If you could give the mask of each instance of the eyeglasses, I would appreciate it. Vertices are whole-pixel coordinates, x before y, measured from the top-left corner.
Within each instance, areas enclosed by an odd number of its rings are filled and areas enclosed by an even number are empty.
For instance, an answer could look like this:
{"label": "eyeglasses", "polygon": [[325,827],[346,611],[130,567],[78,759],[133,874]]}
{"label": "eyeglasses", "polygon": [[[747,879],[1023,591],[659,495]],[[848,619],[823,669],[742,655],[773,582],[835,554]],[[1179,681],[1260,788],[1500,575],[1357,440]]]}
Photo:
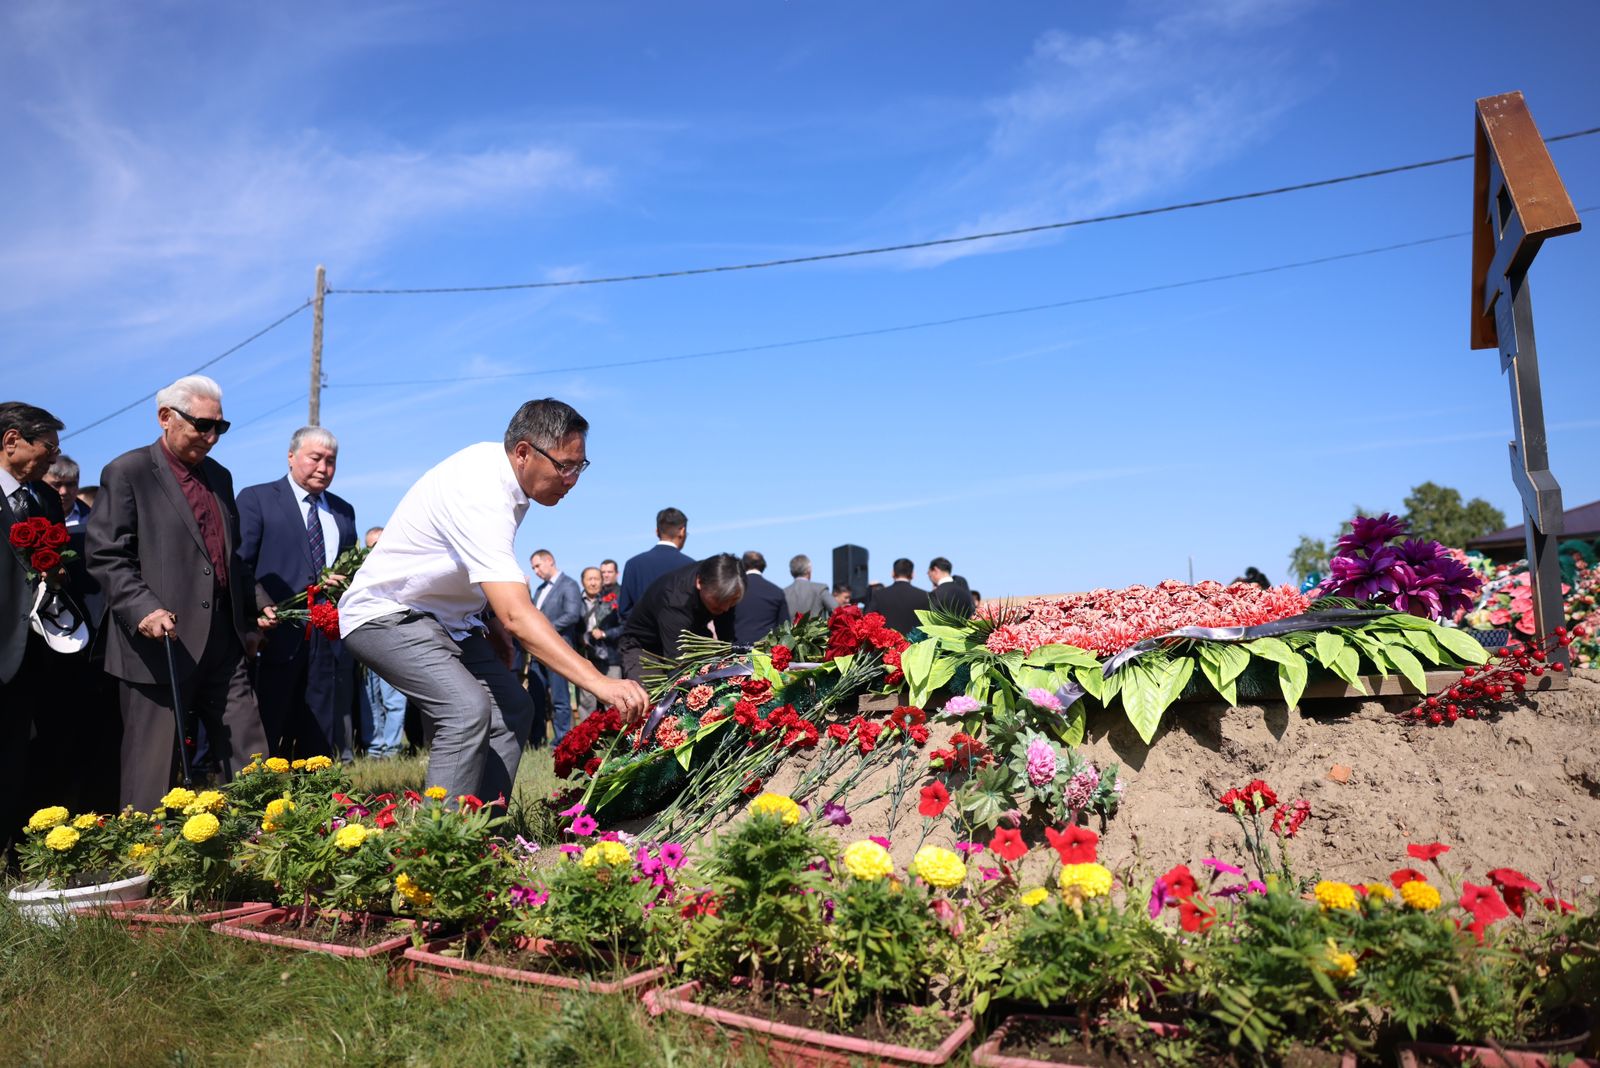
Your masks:
{"label": "eyeglasses", "polygon": [[49,440],[42,437],[32,438],[22,435],[29,443],[41,447],[51,454],[58,455],[62,452],[59,440]]}
{"label": "eyeglasses", "polygon": [[229,420],[204,417],[195,417],[180,409],[174,407],[169,409],[183,417],[198,433],[207,434],[214,431],[220,436],[228,432],[231,426]]}
{"label": "eyeglasses", "polygon": [[531,448],[550,461],[559,476],[565,478],[575,478],[579,476],[591,466],[591,461],[586,459],[578,462],[568,462],[558,461],[543,449],[528,442]]}

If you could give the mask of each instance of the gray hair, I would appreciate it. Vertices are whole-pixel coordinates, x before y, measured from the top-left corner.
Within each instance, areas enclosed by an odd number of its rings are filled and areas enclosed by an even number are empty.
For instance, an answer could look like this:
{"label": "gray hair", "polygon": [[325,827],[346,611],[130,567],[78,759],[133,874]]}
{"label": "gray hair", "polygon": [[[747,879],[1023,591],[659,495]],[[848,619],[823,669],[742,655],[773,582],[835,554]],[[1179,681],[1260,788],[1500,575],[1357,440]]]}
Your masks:
{"label": "gray hair", "polygon": [[222,400],[222,391],[220,385],[214,380],[204,375],[189,375],[178,379],[157,393],[155,398],[158,408],[183,408],[198,398],[216,400],[219,404]]}
{"label": "gray hair", "polygon": [[542,449],[550,449],[569,436],[575,434],[586,437],[589,427],[588,422],[571,406],[551,397],[523,403],[511,420],[504,437],[505,447],[508,453],[522,440]]}
{"label": "gray hair", "polygon": [[51,464],[47,470],[47,474],[66,481],[77,482],[80,478],[80,465],[70,457],[61,453]]}
{"label": "gray hair", "polygon": [[292,455],[298,452],[303,445],[308,442],[322,445],[334,454],[338,452],[338,442],[335,436],[325,428],[318,426],[303,426],[295,431],[291,437],[289,445],[289,454]]}
{"label": "gray hair", "polygon": [[812,570],[812,564],[810,559],[807,555],[801,554],[793,557],[789,564],[790,575],[797,579],[809,576]]}
{"label": "gray hair", "polygon": [[722,553],[703,560],[696,566],[696,575],[702,593],[719,602],[741,600],[746,588],[746,581],[739,559],[728,553]]}

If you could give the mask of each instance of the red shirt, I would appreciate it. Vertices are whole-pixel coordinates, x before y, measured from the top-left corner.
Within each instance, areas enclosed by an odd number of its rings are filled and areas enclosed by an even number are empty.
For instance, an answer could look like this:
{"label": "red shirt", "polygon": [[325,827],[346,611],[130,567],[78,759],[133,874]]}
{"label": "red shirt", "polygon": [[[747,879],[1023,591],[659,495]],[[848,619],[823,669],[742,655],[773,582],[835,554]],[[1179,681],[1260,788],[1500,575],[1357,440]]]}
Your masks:
{"label": "red shirt", "polygon": [[167,448],[163,439],[161,443],[162,450],[194,515],[218,586],[224,588],[228,586],[228,577],[226,543],[221,512],[214,495],[198,468],[192,468],[173,455]]}

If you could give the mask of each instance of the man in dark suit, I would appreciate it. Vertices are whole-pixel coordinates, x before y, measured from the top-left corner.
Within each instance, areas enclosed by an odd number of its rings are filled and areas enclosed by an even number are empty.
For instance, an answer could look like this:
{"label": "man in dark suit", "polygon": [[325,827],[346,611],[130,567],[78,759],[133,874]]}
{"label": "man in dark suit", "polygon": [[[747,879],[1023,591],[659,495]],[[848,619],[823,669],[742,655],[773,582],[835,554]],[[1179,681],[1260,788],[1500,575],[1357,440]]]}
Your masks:
{"label": "man in dark suit", "polygon": [[625,622],[620,644],[625,678],[643,683],[642,657],[646,652],[671,660],[679,655],[681,633],[686,631],[701,635],[711,634],[725,641],[732,641],[732,611],[745,593],[745,578],[738,558],[725,553],[686,566],[656,579]]}
{"label": "man in dark suit", "polygon": [[687,535],[687,520],[685,514],[676,508],[668,507],[658,512],[656,520],[657,545],[629,559],[624,567],[618,591],[618,610],[624,621],[655,580],[664,575],[694,562],[693,558],[682,551]]}
{"label": "man in dark suit", "polygon": [[869,603],[868,610],[882,614],[888,625],[903,634],[907,634],[920,623],[914,613],[929,608],[929,593],[911,584],[915,566],[909,558],[898,558],[892,565],[892,584],[876,589]]}
{"label": "man in dark suit", "polygon": [[[539,582],[532,591],[533,604],[546,618],[558,635],[571,647],[577,648],[582,624],[583,596],[577,581],[559,570],[552,553],[545,548],[532,553],[530,563]],[[550,709],[550,744],[559,744],[571,726],[571,689],[568,679],[531,656],[527,661],[529,685],[548,689],[550,699],[546,705],[535,699],[536,715],[530,738],[534,745],[542,744],[544,737],[543,724],[536,711],[542,706]]]}
{"label": "man in dark suit", "polygon": [[933,589],[929,596],[930,608],[959,618],[970,618],[974,613],[974,604],[969,590],[965,582],[953,578],[951,561],[942,557],[936,557],[930,562],[927,573]]}
{"label": "man in dark suit", "polygon": [[[581,576],[583,591],[579,644],[579,650],[599,672],[611,678],[621,679],[622,675],[620,654],[618,645],[623,627],[617,611],[617,596],[614,584],[608,589],[604,581],[604,564],[611,563],[611,575],[616,575],[615,561],[603,561],[601,568],[585,568]],[[579,720],[594,712],[598,704],[596,696],[588,690],[577,688]]]}
{"label": "man in dark suit", "polygon": [[751,646],[781,626],[790,618],[783,589],[763,577],[767,562],[762,554],[756,551],[747,551],[740,560],[745,572],[745,594],[735,607],[733,615],[734,643],[743,646]]}
{"label": "man in dark suit", "polygon": [[825,619],[831,615],[835,604],[828,587],[824,584],[812,581],[812,564],[808,556],[802,554],[791,558],[790,570],[793,581],[784,590],[787,611],[791,619],[801,615],[819,616]]}
{"label": "man in dark suit", "polygon": [[[336,473],[338,440],[324,428],[307,426],[296,431],[290,439],[287,475],[275,481],[243,488],[237,496],[240,527],[239,554],[256,577],[256,607],[263,612],[319,582],[322,571],[356,543],[355,512],[347,501],[327,491]],[[254,675],[256,696],[271,755],[303,758],[319,754],[338,758],[349,749],[349,715],[354,696],[354,662],[337,639],[301,625],[286,625],[272,629],[261,644]]]}
{"label": "man in dark suit", "polygon": [[208,377],[185,376],[157,394],[157,418],[163,432],[155,443],[124,453],[105,467],[87,531],[88,567],[105,592],[111,616],[104,629],[106,671],[119,679],[123,725],[121,801],[144,811],[154,807],[171,784],[177,735],[164,639],[171,638],[183,706],[203,721],[212,750],[230,775],[268,747],[244,660],[257,644],[255,579],[239,554],[239,525],[230,472],[207,455],[229,425],[223,417],[220,387]]}
{"label": "man in dark suit", "polygon": [[8,539],[0,552],[0,821],[0,847],[8,844],[22,823],[29,797],[30,742],[38,727],[47,737],[60,697],[57,691],[62,662],[73,660],[52,651],[41,637],[31,629],[30,616],[40,582],[62,585],[66,574],[61,566],[40,573],[9,540],[13,526],[38,517],[57,523],[63,519],[59,496],[41,478],[59,452],[59,432],[64,425],[46,410],[20,402],[0,402],[0,535]]}

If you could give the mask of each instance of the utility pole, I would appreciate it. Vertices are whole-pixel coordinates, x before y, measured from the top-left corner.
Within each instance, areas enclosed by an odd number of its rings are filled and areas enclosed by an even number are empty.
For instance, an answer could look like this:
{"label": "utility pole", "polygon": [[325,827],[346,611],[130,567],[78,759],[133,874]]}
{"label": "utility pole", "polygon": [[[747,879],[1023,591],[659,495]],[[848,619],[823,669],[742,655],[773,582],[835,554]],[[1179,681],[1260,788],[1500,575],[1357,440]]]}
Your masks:
{"label": "utility pole", "polygon": [[320,401],[324,304],[326,289],[325,267],[319,264],[316,270],[311,358],[308,426],[320,426]]}

